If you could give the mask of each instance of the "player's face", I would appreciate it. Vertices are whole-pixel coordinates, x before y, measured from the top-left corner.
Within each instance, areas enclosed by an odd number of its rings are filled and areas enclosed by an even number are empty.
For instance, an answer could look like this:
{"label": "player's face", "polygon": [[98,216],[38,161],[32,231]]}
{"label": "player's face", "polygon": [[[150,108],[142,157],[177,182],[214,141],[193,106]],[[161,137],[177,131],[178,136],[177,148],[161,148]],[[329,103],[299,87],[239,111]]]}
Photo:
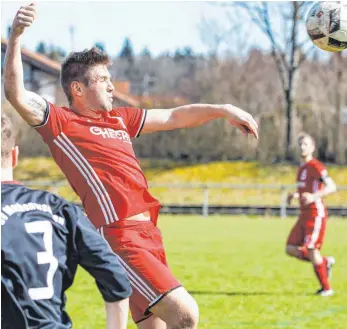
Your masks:
{"label": "player's face", "polygon": [[107,111],[111,111],[113,106],[113,93],[114,87],[111,81],[111,76],[108,70],[106,65],[96,65],[89,70],[87,74],[89,83],[88,82],[88,86],[84,86],[83,91],[84,95],[84,99],[87,104],[86,104],[89,108]]}
{"label": "player's face", "polygon": [[313,142],[310,138],[306,137],[302,139],[301,139],[299,143],[299,145],[301,157],[305,157],[310,156],[314,153],[315,147]]}

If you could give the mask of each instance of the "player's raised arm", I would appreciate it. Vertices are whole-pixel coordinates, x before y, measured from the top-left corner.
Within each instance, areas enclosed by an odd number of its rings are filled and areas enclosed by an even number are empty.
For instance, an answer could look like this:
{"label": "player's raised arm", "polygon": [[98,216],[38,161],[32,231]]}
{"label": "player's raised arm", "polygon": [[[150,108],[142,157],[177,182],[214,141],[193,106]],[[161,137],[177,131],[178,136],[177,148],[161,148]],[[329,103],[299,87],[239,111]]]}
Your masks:
{"label": "player's raised arm", "polygon": [[35,3],[28,6],[21,7],[18,11],[13,22],[5,56],[4,69],[4,89],[6,98],[28,124],[34,126],[41,124],[44,120],[46,108],[46,103],[44,99],[35,93],[25,90],[24,83],[24,79],[23,66],[21,56],[20,38],[26,28],[31,26],[35,19],[36,15]]}
{"label": "player's raised arm", "polygon": [[179,128],[188,128],[202,125],[214,119],[223,118],[227,119],[229,123],[237,128],[246,136],[251,134],[258,138],[258,126],[251,114],[237,107],[227,104],[222,105],[200,104],[191,104],[165,110],[161,109],[155,109],[148,111],[146,119],[141,133],[147,133],[166,130],[171,130]]}

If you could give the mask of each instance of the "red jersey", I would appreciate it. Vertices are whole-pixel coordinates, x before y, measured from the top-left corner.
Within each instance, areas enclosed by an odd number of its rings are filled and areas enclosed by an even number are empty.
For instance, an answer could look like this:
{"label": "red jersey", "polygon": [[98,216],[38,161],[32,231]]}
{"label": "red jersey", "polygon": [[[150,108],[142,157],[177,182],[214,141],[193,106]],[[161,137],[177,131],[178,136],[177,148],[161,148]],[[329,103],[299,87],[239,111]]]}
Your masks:
{"label": "red jersey", "polygon": [[161,203],[148,192],[148,184],[134,153],[131,138],[138,137],[145,121],[146,115],[146,110],[123,107],[113,109],[108,113],[103,111],[101,118],[97,119],[78,115],[67,108],[61,107],[48,103],[47,116],[43,124],[35,128],[49,147],[54,159],[65,175],[74,190],[80,198],[89,218],[96,228],[101,227],[149,210],[151,214],[152,221],[156,223]]}
{"label": "red jersey", "polygon": [[300,210],[315,210],[319,213],[326,210],[323,202],[321,198],[315,202],[308,205],[304,205],[301,200],[301,195],[305,192],[314,193],[322,189],[324,180],[327,176],[327,170],[323,164],[314,158],[306,163],[300,166],[297,175],[297,180],[298,192],[300,195]]}

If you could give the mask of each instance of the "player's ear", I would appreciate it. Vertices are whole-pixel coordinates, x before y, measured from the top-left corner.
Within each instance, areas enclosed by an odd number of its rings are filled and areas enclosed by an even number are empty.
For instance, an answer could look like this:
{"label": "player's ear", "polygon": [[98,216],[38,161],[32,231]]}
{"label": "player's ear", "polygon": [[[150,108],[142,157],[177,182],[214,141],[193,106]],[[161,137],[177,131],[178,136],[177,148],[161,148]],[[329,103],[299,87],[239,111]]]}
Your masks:
{"label": "player's ear", "polygon": [[70,86],[71,86],[71,91],[73,96],[79,97],[83,96],[83,92],[82,85],[81,83],[77,81],[73,81]]}
{"label": "player's ear", "polygon": [[12,168],[15,168],[17,166],[18,162],[19,150],[18,146],[16,146],[12,149],[11,153],[12,151]]}

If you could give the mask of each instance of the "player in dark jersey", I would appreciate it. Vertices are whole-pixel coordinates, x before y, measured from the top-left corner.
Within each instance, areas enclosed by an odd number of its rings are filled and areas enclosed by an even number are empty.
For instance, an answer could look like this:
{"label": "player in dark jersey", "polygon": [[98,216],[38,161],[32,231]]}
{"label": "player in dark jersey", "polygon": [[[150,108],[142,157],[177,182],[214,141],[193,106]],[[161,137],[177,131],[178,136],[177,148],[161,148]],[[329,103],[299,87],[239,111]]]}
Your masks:
{"label": "player in dark jersey", "polygon": [[156,225],[161,204],[149,193],[147,181],[134,152],[131,138],[137,138],[140,134],[184,128],[196,127],[216,119],[225,119],[244,134],[258,137],[257,124],[253,117],[245,111],[230,104],[191,104],[169,109],[144,109],[125,107],[113,108],[113,94],[114,88],[108,67],[111,63],[110,58],[103,52],[96,48],[84,51],[71,53],[65,60],[61,69],[61,84],[69,102],[69,107],[61,107],[45,101],[42,97],[24,88],[20,46],[22,32],[34,22],[36,13],[35,4],[20,8],[13,22],[6,52],[4,68],[4,88],[7,99],[28,124],[34,127],[49,147],[54,159],[64,173],[75,192],[79,195],[89,219],[105,238],[128,273],[134,291],[130,299],[130,307],[133,319],[141,329],[151,329],[174,328],[195,329],[198,325],[199,313],[196,301],[180,283],[169,268],[160,231]]}
{"label": "player in dark jersey", "polygon": [[65,310],[66,297],[64,292],[72,285],[78,265],[82,266],[93,276],[105,302],[107,313],[107,328],[126,328],[129,303],[128,298],[131,293],[130,283],[126,273],[115,255],[79,208],[70,204],[61,198],[45,191],[29,189],[19,182],[13,181],[12,166],[16,164],[18,151],[15,147],[14,135],[11,123],[8,117],[1,115],[2,143],[1,156],[2,172],[1,195],[1,261],[2,271],[1,275],[2,291],[2,328],[23,329],[64,329],[71,328],[71,321]]}
{"label": "player in dark jersey", "polygon": [[307,134],[301,134],[298,140],[301,158],[301,165],[297,174],[297,192],[289,194],[288,199],[289,205],[293,199],[298,199],[300,203],[300,214],[299,218],[291,231],[287,241],[286,251],[288,255],[292,256],[305,261],[311,262],[317,277],[322,287],[317,291],[317,295],[324,296],[324,297],[333,295],[329,280],[332,267],[335,262],[334,258],[330,256],[326,257],[321,255],[320,250],[322,246],[325,236],[328,217],[328,212],[323,202],[322,198],[336,191],[336,186],[334,182],[328,175],[327,170],[323,164],[313,157],[315,149],[315,143],[312,137]]}

